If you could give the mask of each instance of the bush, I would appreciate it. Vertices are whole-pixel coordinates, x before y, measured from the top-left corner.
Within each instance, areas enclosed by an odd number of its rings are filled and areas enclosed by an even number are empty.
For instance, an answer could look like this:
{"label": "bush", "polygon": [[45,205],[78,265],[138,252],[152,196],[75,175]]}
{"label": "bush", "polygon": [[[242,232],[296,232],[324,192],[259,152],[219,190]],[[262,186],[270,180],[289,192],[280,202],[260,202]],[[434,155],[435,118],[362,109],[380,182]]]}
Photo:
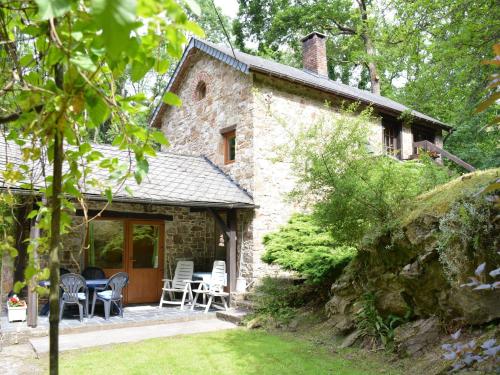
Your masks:
{"label": "bush", "polygon": [[282,278],[264,277],[255,289],[255,295],[254,300],[255,304],[254,309],[255,314],[260,317],[266,319],[270,319],[276,323],[281,324],[288,324],[296,315],[297,309],[306,303],[306,290],[303,285],[294,285],[293,280]]}
{"label": "bush", "polygon": [[382,317],[376,307],[376,297],[374,293],[366,292],[357,304],[358,308],[355,316],[356,328],[360,331],[362,336],[370,340],[372,345],[371,346],[375,348],[381,345],[388,350],[392,350],[394,342],[394,330],[400,325],[408,321],[411,311],[408,311],[407,315],[403,318],[393,315],[389,315],[386,317]]}
{"label": "bush", "polygon": [[447,169],[437,165],[427,157],[420,160],[402,163],[392,157],[374,154],[369,146],[369,135],[372,131],[370,124],[375,121],[367,111],[354,116],[355,109],[351,108],[338,115],[329,117],[312,126],[298,136],[288,152],[291,158],[294,171],[298,177],[298,186],[292,195],[302,201],[310,197],[314,205],[314,215],[318,222],[331,230],[336,239],[348,244],[359,244],[369,234],[394,227],[397,215],[403,210],[414,197],[450,179]]}
{"label": "bush", "polygon": [[330,279],[341,271],[354,256],[357,252],[354,247],[339,245],[332,236],[330,232],[316,225],[310,215],[300,214],[295,214],[289,221],[287,225],[283,226],[279,231],[269,234],[264,237],[265,252],[262,258],[266,263],[280,265],[284,270],[295,271],[312,283],[318,283]]}

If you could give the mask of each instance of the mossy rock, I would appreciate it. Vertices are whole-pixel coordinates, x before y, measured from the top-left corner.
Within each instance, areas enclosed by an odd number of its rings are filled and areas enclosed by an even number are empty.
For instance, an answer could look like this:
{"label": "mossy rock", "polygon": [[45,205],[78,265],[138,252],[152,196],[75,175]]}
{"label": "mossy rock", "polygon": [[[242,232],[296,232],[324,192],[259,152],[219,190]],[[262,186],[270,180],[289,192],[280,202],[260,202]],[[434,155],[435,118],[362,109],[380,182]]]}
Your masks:
{"label": "mossy rock", "polygon": [[[480,324],[500,318],[500,290],[479,292],[460,288],[458,282],[452,283],[446,273],[440,260],[438,245],[440,219],[450,211],[454,204],[473,192],[478,192],[489,182],[500,175],[500,168],[486,171],[480,171],[463,176],[439,187],[417,198],[414,203],[403,215],[398,233],[390,234],[382,234],[367,247],[359,251],[357,256],[345,269],[343,273],[332,286],[331,292],[333,296],[326,306],[327,312],[337,324],[338,328],[345,331],[354,327],[354,306],[366,291],[376,294],[376,306],[382,316],[395,315],[402,317],[411,311],[414,319],[437,316],[446,321],[458,318],[469,324]],[[464,280],[469,274],[460,276]]]}

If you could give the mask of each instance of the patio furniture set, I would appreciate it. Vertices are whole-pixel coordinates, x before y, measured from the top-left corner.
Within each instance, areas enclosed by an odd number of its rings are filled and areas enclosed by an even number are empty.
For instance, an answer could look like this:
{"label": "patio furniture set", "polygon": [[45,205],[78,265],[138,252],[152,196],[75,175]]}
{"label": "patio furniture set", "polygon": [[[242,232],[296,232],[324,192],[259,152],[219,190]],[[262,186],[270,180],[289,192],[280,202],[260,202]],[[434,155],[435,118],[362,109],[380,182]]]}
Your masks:
{"label": "patio furniture set", "polygon": [[[105,319],[108,321],[113,304],[118,308],[120,316],[123,317],[123,296],[122,292],[128,283],[129,278],[127,274],[123,272],[119,272],[107,279],[103,270],[96,267],[88,267],[81,274],[71,273],[64,269],[59,270],[61,274],[60,283],[61,292],[60,297],[60,308],[59,312],[61,320],[66,305],[78,305],[80,321],[82,321],[84,316],[89,317],[89,308],[90,296],[92,296],[92,309],[89,318],[93,318],[95,307],[97,301],[103,302],[104,307]],[[50,285],[49,281],[44,281],[39,284],[46,286]],[[48,311],[48,303],[42,310],[42,314]]]}
{"label": "patio furniture set", "polygon": [[[117,308],[120,316],[123,317],[123,290],[129,282],[129,275],[124,272],[119,272],[107,279],[103,270],[96,267],[88,267],[80,274],[72,273],[62,268],[60,282],[61,293],[60,298],[60,318],[61,320],[66,305],[77,305],[79,310],[79,317],[81,322],[84,316],[92,318],[94,314],[96,302],[101,301],[104,306],[105,321],[109,319],[112,306]],[[173,278],[164,280],[159,308],[164,305],[180,305],[181,311],[188,303],[192,311],[196,306],[205,307],[205,314],[212,307],[227,310],[229,293],[223,290],[227,283],[226,265],[224,261],[214,261],[212,273],[204,272],[194,272],[194,263],[190,261],[178,261]],[[50,282],[42,281],[41,286],[49,286]],[[91,311],[89,316],[89,303],[92,298],[92,304]],[[48,303],[41,312],[48,312]],[[176,294],[183,294],[181,299],[176,298]],[[203,302],[197,302],[201,295]],[[216,299],[220,299],[220,304],[216,304]]]}
{"label": "patio furniture set", "polygon": [[[164,283],[159,307],[163,307],[163,304],[180,305],[181,311],[186,304],[190,304],[193,311],[196,306],[205,307],[205,313],[208,312],[211,306],[221,309],[228,309],[227,299],[230,293],[224,291],[224,288],[227,284],[226,263],[223,261],[214,261],[212,273],[197,273],[193,272],[195,264],[191,261],[178,261],[175,271],[173,279],[163,279]],[[183,294],[180,300],[176,298],[176,294]],[[202,297],[202,303],[198,302],[200,294]],[[217,297],[222,305],[216,304]]]}

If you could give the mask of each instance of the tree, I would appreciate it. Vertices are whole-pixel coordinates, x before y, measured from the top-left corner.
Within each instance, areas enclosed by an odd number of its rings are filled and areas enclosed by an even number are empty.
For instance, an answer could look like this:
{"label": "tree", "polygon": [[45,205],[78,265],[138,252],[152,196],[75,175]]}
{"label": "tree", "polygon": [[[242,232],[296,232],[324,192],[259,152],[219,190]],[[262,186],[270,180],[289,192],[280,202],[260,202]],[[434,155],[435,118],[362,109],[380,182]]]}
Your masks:
{"label": "tree", "polygon": [[238,18],[235,22],[233,28],[238,46],[244,49],[246,40],[258,41],[258,54],[270,54],[279,59],[286,54],[281,47],[285,44],[293,51],[292,65],[300,66],[301,47],[298,42],[300,38],[314,31],[325,32],[329,36],[328,43],[329,76],[333,79],[340,79],[345,83],[350,83],[356,75],[356,71],[362,70],[358,82],[359,88],[365,88],[368,80],[372,92],[379,94],[381,89],[380,82],[376,41],[377,30],[376,9],[370,0],[350,0],[330,1],[326,0],[293,2],[286,0],[241,0]]}
{"label": "tree", "polygon": [[[48,251],[50,258],[50,374],[58,374],[58,329],[59,253],[61,236],[71,225],[70,215],[78,202],[86,213],[85,192],[88,187],[100,190],[110,203],[114,191],[123,187],[131,175],[140,183],[148,171],[147,157],[155,154],[151,142],[167,143],[163,134],[137,125],[133,118],[148,110],[145,94],[123,95],[119,92],[120,78],[128,69],[137,81],[153,69],[159,73],[165,72],[168,66],[159,51],[159,45],[172,59],[181,57],[186,32],[203,35],[202,29],[189,19],[184,8],[175,1],[134,0],[46,0],[24,1],[0,1],[0,59],[2,66],[0,74],[0,123],[3,136],[21,147],[23,156],[22,164],[19,168],[9,162],[3,178],[13,187],[33,188],[35,182],[26,178],[34,161],[45,163],[43,178],[44,187],[38,192],[47,198],[46,202],[39,200],[37,209],[28,216],[39,216],[39,227],[44,234],[37,242],[39,251]],[[121,149],[130,151],[131,161],[128,165],[120,165],[117,159],[106,159],[88,143],[89,133],[106,120],[121,130],[112,143]],[[109,172],[109,179],[103,182],[88,177],[93,168],[100,168]],[[163,100],[169,104],[180,105],[180,100],[172,93],[167,93]],[[26,280],[43,271],[32,266],[26,269]],[[193,12],[199,9],[194,2],[185,0]]]}
{"label": "tree", "polygon": [[453,133],[446,139],[445,148],[478,168],[484,168],[498,166],[500,162],[500,152],[497,146],[500,135],[499,129],[492,129],[490,133],[481,131],[496,115],[497,110],[494,106],[479,114],[475,112],[476,106],[482,101],[484,88],[493,68],[479,65],[478,61],[487,59],[494,44],[500,36],[499,3],[489,0],[428,1],[424,0],[405,2],[393,0],[387,2],[387,7],[393,10],[394,19],[386,30],[393,43],[386,46],[383,51],[387,56],[384,60],[388,71],[392,71],[392,80],[401,82],[400,87],[390,86],[384,90],[387,95],[413,108],[440,119],[454,127]]}
{"label": "tree", "polygon": [[[312,31],[324,32],[328,35],[327,48],[330,78],[365,89],[370,85],[373,92],[377,92],[373,77],[378,76],[381,93],[412,108],[432,116],[454,127],[454,133],[446,138],[445,148],[478,168],[492,167],[500,164],[500,152],[497,146],[500,136],[498,128],[487,134],[479,131],[496,116],[496,108],[491,108],[479,115],[473,110],[481,100],[483,88],[486,84],[488,70],[478,65],[477,61],[486,59],[500,35],[499,4],[493,0],[475,0],[437,1],[421,0],[409,1],[387,0],[361,2],[357,0],[292,2],[288,0],[241,0],[239,15],[233,26],[238,46],[242,49],[248,41],[258,42],[257,53],[297,67],[301,67],[301,51],[300,38]],[[376,68],[369,70],[370,63]]]}
{"label": "tree", "polygon": [[[143,76],[140,69],[132,69],[131,65],[117,81],[117,92],[124,96],[129,96],[143,93],[147,94],[149,98],[148,102],[150,113],[155,108],[162,99],[162,95],[176,66],[178,60],[178,56],[171,56],[168,52],[164,43],[160,42],[153,53],[156,59],[161,60],[161,69],[151,69]],[[229,34],[231,30],[228,17],[224,15],[219,7],[214,6],[213,0],[197,0],[200,10],[200,12],[187,9],[186,13],[190,20],[195,22],[204,30],[206,39],[215,43],[226,43],[227,39],[225,33],[225,29]],[[103,122],[91,132],[90,139],[95,143],[111,143],[115,136],[119,134],[120,130],[108,119]],[[150,115],[147,111],[141,113],[134,117],[134,121],[144,127],[148,127]]]}
{"label": "tree", "polygon": [[283,147],[281,158],[290,161],[298,182],[291,196],[302,204],[309,203],[313,210],[313,216],[319,225],[331,230],[333,237],[340,244],[359,246],[370,241],[381,233],[389,233],[398,227],[400,215],[409,207],[409,202],[418,195],[448,180],[449,176],[446,170],[432,161],[425,159],[402,163],[394,158],[384,155],[374,154],[369,144],[370,127],[375,125],[370,111],[366,110],[360,113],[355,104],[338,114],[328,115],[301,132],[290,143]]}

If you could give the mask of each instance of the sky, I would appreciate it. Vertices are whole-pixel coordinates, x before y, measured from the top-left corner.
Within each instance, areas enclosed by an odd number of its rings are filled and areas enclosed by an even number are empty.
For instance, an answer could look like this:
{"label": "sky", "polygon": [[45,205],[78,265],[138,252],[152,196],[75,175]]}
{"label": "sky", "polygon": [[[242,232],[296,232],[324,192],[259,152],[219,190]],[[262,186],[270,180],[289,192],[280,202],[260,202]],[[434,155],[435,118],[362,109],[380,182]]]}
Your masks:
{"label": "sky", "polygon": [[238,9],[238,4],[237,0],[214,0],[216,6],[220,7],[225,15],[231,18],[236,18],[237,13]]}

